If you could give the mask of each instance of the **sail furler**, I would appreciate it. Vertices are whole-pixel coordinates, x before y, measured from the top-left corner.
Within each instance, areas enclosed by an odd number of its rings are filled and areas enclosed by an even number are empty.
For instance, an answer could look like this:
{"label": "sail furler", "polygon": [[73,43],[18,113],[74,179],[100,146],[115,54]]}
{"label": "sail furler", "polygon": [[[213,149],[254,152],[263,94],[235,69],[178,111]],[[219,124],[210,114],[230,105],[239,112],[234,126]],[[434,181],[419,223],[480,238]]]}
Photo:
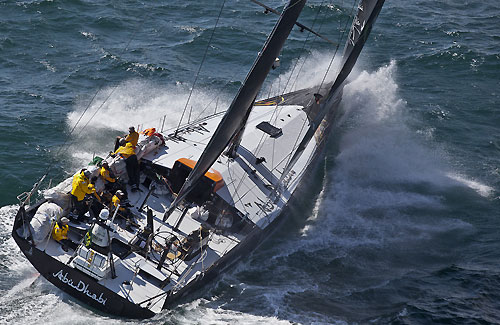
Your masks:
{"label": "sail furler", "polygon": [[319,109],[314,118],[311,122],[307,131],[290,160],[287,164],[281,176],[281,183],[291,170],[307,146],[325,117],[340,99],[345,81],[352,70],[367,39],[382,7],[385,0],[362,0],[358,6],[358,11],[353,21],[345,47],[342,59],[341,68],[326,98],[320,105]]}
{"label": "sail furler", "polygon": [[190,173],[180,190],[178,195],[165,214],[164,219],[165,220],[194,187],[200,179],[214,163],[235,136],[244,126],[245,118],[249,113],[266,77],[279,54],[285,42],[306,2],[306,0],[291,0],[285,8],[256,59],[244,82],[232,102],[198,161],[195,167]]}

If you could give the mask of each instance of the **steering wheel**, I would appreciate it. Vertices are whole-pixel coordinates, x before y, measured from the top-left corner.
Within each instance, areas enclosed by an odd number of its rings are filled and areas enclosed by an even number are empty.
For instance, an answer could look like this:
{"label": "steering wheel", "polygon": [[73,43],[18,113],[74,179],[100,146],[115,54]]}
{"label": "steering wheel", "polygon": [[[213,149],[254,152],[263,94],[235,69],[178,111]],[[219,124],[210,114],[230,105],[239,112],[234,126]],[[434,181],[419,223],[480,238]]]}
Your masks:
{"label": "steering wheel", "polygon": [[[150,243],[150,252],[151,252],[150,256],[159,263],[162,255],[166,249],[167,252],[171,251],[171,247],[174,245],[178,246],[177,250],[181,249],[180,248],[180,241],[174,233],[170,231],[162,231],[154,234]],[[166,258],[164,262],[168,262],[173,263],[177,259],[178,255],[174,252],[174,259]]]}

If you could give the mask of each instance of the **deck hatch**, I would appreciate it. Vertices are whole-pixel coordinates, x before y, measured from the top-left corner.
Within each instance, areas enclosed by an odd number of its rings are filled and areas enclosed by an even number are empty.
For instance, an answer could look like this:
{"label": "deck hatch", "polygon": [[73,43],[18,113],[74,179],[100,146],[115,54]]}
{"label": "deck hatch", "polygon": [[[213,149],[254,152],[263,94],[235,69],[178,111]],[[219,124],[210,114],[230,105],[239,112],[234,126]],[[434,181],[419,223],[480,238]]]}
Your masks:
{"label": "deck hatch", "polygon": [[268,122],[265,121],[260,123],[255,127],[258,129],[268,134],[272,138],[276,138],[280,137],[283,133],[281,128],[278,128],[272,125]]}

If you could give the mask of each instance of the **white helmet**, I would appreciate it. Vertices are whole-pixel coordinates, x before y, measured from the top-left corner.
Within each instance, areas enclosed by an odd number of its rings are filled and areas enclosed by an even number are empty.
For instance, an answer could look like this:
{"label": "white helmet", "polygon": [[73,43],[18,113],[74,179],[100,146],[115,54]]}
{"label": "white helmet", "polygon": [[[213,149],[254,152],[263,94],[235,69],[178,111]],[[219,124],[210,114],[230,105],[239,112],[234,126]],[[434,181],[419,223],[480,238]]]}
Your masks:
{"label": "white helmet", "polygon": [[109,210],[107,209],[102,209],[99,215],[100,218],[105,220],[108,219],[109,215]]}

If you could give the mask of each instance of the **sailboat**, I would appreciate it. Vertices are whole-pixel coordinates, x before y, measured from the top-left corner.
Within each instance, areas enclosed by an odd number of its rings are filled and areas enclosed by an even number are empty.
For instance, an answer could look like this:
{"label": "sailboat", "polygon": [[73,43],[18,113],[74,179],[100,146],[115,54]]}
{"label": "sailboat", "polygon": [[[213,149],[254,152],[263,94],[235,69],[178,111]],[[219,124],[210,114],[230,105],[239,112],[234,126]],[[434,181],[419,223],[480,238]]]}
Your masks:
{"label": "sailboat", "polygon": [[[241,87],[227,110],[179,126],[174,132],[165,133],[148,130],[139,137],[135,152],[140,164],[140,184],[136,189],[123,182],[121,189],[101,190],[121,198],[120,204],[114,206],[104,199],[87,212],[84,222],[74,219],[69,200],[73,180],[81,175],[95,181],[95,190],[98,186],[104,161],[115,177],[125,180],[130,176],[125,160],[118,155],[109,155],[98,166],[80,171],[55,187],[45,191],[44,197],[31,205],[46,175],[34,185],[32,190],[19,196],[21,204],[13,225],[12,235],[24,255],[45,279],[82,303],[104,313],[127,318],[148,318],[168,308],[216,277],[241,258],[246,256],[284,220],[283,212],[300,190],[307,188],[307,179],[321,156],[342,96],[342,90],[385,0],[360,0],[349,32],[338,72],[333,82],[318,87],[300,90],[267,99],[257,100],[263,84],[280,54],[287,38],[295,25],[303,26],[297,20],[307,0],[291,0],[283,9]],[[66,244],[54,237],[55,228],[68,223]],[[97,227],[106,234],[103,238],[96,238]]]}

